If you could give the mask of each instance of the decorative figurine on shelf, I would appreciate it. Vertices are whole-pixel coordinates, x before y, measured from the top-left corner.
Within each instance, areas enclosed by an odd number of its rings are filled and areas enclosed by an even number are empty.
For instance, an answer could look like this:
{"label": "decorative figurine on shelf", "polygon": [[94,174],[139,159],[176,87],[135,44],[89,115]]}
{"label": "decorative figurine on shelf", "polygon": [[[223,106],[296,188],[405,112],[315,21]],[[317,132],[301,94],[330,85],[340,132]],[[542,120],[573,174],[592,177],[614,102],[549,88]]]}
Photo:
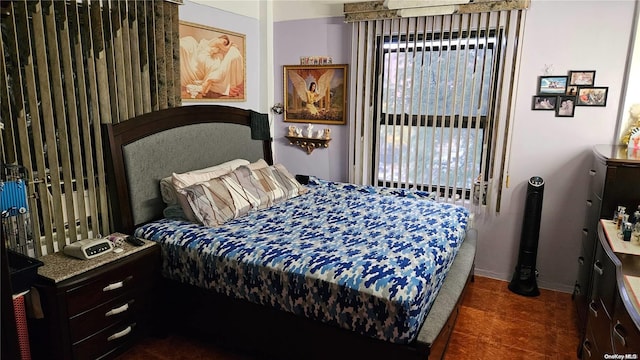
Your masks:
{"label": "decorative figurine on shelf", "polygon": [[324,139],[330,139],[330,135],[331,129],[329,128],[325,128],[324,131]]}
{"label": "decorative figurine on shelf", "polygon": [[288,136],[296,136],[296,127],[292,125],[291,124],[288,128]]}
{"label": "decorative figurine on shelf", "polygon": [[311,124],[309,124],[307,125],[306,134],[308,138],[312,138],[313,136],[313,127],[315,127]]}
{"label": "decorative figurine on shelf", "polygon": [[319,139],[323,139],[324,137],[324,130],[318,130],[316,133],[315,137]]}
{"label": "decorative figurine on shelf", "polygon": [[298,137],[302,137],[302,129],[300,128],[295,127],[295,136]]}

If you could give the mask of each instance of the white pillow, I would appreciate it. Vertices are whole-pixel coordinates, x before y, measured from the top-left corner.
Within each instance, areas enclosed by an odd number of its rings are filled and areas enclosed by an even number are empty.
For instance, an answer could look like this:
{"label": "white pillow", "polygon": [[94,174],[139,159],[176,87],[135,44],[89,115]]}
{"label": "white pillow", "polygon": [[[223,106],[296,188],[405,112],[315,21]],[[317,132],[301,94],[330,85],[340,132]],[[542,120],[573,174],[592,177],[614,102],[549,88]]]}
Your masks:
{"label": "white pillow", "polygon": [[221,176],[230,172],[243,165],[250,165],[249,161],[242,159],[236,159],[214,166],[202,169],[179,174],[173,173],[172,176],[172,183],[177,188],[181,188],[200,182],[206,181],[213,178]]}
{"label": "white pillow", "polygon": [[194,184],[206,181],[226,174],[241,166],[250,164],[249,160],[240,159],[236,159],[218,165],[202,169],[179,174],[173,173],[171,178],[171,182],[176,192],[175,194],[177,201],[183,209],[186,218],[191,221],[194,222],[198,221],[185,195],[178,190]]}

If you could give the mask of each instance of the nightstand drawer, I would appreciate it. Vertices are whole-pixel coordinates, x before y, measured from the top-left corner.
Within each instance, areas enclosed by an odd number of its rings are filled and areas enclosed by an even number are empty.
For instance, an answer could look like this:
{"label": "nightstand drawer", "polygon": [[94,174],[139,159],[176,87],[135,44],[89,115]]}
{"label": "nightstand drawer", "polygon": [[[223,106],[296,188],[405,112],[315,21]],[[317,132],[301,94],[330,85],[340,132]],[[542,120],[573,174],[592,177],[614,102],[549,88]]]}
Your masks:
{"label": "nightstand drawer", "polygon": [[35,285],[40,294],[44,318],[30,321],[29,325],[30,341],[39,345],[32,348],[32,359],[37,360],[62,360],[111,359],[117,356],[149,330],[148,324],[154,311],[154,293],[160,277],[160,250],[156,243],[147,242],[143,247],[135,247],[125,243],[123,253],[111,253],[89,260],[80,260],[56,253],[42,257],[44,265]]}
{"label": "nightstand drawer", "polygon": [[118,298],[69,319],[69,327],[72,344],[90,336],[95,333],[118,322],[135,319],[134,315],[142,312],[147,304],[147,297],[139,291],[135,296],[131,296],[132,294]]}
{"label": "nightstand drawer", "polygon": [[67,290],[67,309],[69,316],[73,316],[93,308],[141,287],[148,287],[150,278],[154,269],[154,265],[158,260],[153,257],[146,257],[137,262],[132,262],[126,263],[102,274],[93,281],[89,281]]}
{"label": "nightstand drawer", "polygon": [[119,347],[126,345],[135,339],[138,331],[137,324],[134,322],[127,323],[118,323],[101,331],[79,343],[73,345],[73,359],[97,359],[108,353],[113,351]]}

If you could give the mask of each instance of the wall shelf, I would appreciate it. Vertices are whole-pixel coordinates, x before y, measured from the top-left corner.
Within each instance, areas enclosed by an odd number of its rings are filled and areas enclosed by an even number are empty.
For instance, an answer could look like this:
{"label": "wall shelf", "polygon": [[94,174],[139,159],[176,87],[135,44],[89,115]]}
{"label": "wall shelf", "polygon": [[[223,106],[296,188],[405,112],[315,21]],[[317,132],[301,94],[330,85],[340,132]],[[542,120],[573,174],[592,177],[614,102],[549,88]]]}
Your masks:
{"label": "wall shelf", "polygon": [[307,154],[311,154],[314,149],[319,148],[328,148],[331,138],[314,138],[302,137],[290,136],[286,135],[288,136],[284,136],[289,140],[290,145],[294,145],[306,150]]}

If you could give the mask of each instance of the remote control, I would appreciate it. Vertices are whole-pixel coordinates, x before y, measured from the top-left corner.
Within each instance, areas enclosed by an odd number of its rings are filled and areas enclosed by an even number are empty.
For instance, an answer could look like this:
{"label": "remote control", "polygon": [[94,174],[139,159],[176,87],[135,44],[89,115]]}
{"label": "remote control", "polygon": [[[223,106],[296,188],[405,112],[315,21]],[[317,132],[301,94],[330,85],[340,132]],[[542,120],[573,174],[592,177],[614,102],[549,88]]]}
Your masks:
{"label": "remote control", "polygon": [[133,236],[127,236],[125,240],[130,244],[136,246],[141,246],[145,244],[145,242],[144,241]]}

